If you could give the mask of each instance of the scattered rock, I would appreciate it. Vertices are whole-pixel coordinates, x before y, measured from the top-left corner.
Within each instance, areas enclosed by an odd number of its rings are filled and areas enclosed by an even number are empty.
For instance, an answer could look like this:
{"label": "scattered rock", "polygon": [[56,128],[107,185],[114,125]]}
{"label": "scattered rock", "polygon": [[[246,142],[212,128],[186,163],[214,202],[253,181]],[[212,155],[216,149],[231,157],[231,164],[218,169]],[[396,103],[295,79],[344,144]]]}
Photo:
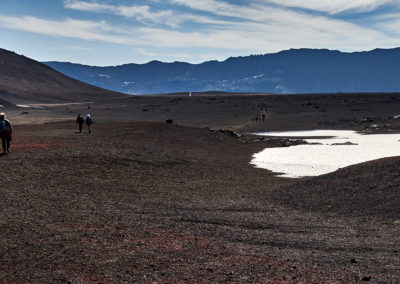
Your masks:
{"label": "scattered rock", "polygon": [[391,126],[387,124],[373,124],[371,125],[365,126],[362,131],[378,131],[384,129],[382,128],[387,128]]}
{"label": "scattered rock", "polygon": [[270,141],[274,139],[270,137],[262,137],[253,141],[257,142],[264,141]]}
{"label": "scattered rock", "polygon": [[236,132],[230,130],[222,129],[218,130],[210,129],[208,130],[212,132],[217,132],[227,134],[233,137],[239,138],[243,138],[244,136]]}
{"label": "scattered rock", "polygon": [[287,147],[299,145],[305,145],[303,144],[312,145],[317,145],[322,143],[310,143],[305,140],[296,138],[290,138],[272,137],[262,137],[256,140],[255,141],[255,142],[264,141],[278,141],[281,145],[279,146],[283,147]]}
{"label": "scattered rock", "polygon": [[283,147],[287,147],[294,146],[298,145],[309,144],[308,142],[302,139],[296,139],[284,138],[280,138],[281,142]]}
{"label": "scattered rock", "polygon": [[346,145],[357,145],[359,144],[355,143],[349,141],[345,141],[347,142],[339,143],[335,143],[331,144],[331,146]]}
{"label": "scattered rock", "polygon": [[373,119],[369,117],[364,117],[366,118],[361,118],[359,121],[359,123],[362,123],[373,122]]}

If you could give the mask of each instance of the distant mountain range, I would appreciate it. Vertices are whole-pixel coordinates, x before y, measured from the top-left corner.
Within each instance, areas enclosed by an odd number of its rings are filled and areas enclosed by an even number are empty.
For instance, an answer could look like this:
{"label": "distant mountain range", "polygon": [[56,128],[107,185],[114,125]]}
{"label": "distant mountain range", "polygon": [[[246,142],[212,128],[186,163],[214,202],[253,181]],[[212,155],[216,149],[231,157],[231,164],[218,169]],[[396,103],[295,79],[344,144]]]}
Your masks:
{"label": "distant mountain range", "polygon": [[132,94],[162,93],[200,91],[253,92],[284,93],[321,93],[344,92],[400,92],[400,48],[393,49],[376,49],[371,51],[348,53],[323,49],[293,49],[272,54],[258,55],[230,58],[222,62],[210,61],[200,64],[192,64],[180,62],[168,63],[153,61],[146,64],[130,64],[108,67],[99,67],[59,62],[43,62],[49,66],[62,73],[87,83],[115,91]]}
{"label": "distant mountain range", "polygon": [[26,57],[0,48],[0,105],[7,105],[7,102],[14,103],[39,102],[68,102],[102,100],[112,100],[116,98],[127,96],[94,86],[66,76],[41,63]]}

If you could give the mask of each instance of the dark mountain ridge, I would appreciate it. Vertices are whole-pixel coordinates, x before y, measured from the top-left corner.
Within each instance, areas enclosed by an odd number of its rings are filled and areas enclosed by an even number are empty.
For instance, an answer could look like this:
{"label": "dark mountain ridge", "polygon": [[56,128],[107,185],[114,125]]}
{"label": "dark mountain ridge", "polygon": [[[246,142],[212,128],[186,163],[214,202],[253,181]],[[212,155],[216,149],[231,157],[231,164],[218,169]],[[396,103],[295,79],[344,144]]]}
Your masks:
{"label": "dark mountain ridge", "polygon": [[57,62],[44,62],[49,66],[67,75],[91,84],[116,91],[133,94],[197,91],[254,92],[283,93],[323,93],[346,92],[396,92],[400,90],[400,82],[397,78],[400,74],[400,48],[392,49],[376,49],[371,51],[347,53],[334,50],[320,49],[292,49],[272,54],[254,55],[243,57],[231,57],[224,61],[210,61],[199,64],[192,64],[181,62],[165,63],[158,61],[152,61],[146,64],[127,64],[118,66],[100,67],[69,63]]}

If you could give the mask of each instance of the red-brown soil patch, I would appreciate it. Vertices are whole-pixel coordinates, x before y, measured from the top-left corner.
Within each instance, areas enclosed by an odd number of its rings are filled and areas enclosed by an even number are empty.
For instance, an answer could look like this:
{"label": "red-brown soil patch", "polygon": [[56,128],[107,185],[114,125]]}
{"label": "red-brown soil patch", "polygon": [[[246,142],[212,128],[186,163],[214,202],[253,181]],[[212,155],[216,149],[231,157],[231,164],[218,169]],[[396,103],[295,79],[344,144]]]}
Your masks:
{"label": "red-brown soil patch", "polygon": [[20,144],[14,143],[13,145],[13,149],[45,149],[57,147],[63,147],[67,146],[65,144],[57,143],[45,143],[27,144]]}

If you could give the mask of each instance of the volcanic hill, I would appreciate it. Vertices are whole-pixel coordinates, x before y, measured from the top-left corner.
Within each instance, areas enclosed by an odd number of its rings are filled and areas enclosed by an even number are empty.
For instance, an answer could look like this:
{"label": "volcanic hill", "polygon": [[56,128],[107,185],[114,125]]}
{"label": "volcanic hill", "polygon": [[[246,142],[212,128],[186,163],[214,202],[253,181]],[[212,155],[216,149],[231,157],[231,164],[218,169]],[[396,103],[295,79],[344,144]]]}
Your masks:
{"label": "volcanic hill", "polygon": [[0,99],[13,103],[49,103],[93,101],[105,101],[123,97],[124,95],[90,85],[68,77],[37,61],[4,49],[0,49]]}

